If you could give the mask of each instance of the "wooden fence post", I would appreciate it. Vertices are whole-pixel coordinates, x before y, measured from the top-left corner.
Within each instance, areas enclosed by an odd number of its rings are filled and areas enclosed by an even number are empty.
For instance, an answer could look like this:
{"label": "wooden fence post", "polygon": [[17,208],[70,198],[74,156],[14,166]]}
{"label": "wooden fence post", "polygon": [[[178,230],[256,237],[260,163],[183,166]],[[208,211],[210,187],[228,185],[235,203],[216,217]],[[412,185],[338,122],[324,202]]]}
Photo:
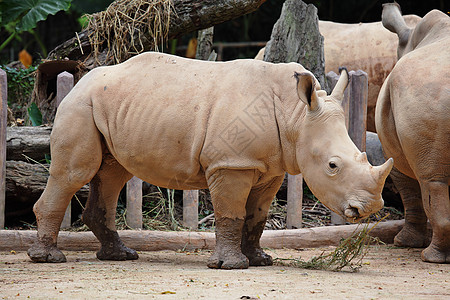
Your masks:
{"label": "wooden fence post", "polygon": [[126,217],[127,225],[134,229],[141,229],[143,224],[142,219],[142,180],[136,177],[134,177],[128,181],[126,189],[127,194],[126,197],[126,206],[127,210]]}
{"label": "wooden fence post", "polygon": [[[368,90],[368,74],[360,70],[349,72],[349,83],[344,93],[344,97],[342,104],[346,120],[346,124],[350,137],[360,151],[365,151],[366,129]],[[339,79],[339,75],[331,71],[326,76],[332,90]],[[331,223],[335,225],[345,224],[346,220],[339,215],[331,211]]]}
{"label": "wooden fence post", "polygon": [[[74,78],[72,74],[68,72],[65,71],[57,75],[57,84],[56,105],[57,109],[64,98],[70,91],[73,88],[74,84]],[[71,227],[71,202],[70,202],[66,210],[64,218],[61,224],[61,228],[67,228]]]}
{"label": "wooden fence post", "polygon": [[5,218],[6,186],[6,138],[7,116],[7,75],[4,70],[0,69],[0,229],[4,229],[5,223]]}
{"label": "wooden fence post", "polygon": [[[346,127],[348,131],[349,128],[349,123],[350,125],[349,116],[350,103],[349,98],[349,88],[347,87],[344,92],[344,98],[342,101],[342,106],[344,111]],[[331,91],[334,88],[340,76],[331,70],[330,72],[326,74],[326,77],[329,84]],[[344,218],[332,211],[331,212],[330,216],[331,220],[331,224],[336,225],[341,225],[346,223],[346,220]],[[349,81],[349,86],[350,84],[350,79]]]}
{"label": "wooden fence post", "polygon": [[368,90],[368,75],[364,71],[359,70],[355,71],[350,71],[349,95],[350,100],[349,119],[350,120],[349,127],[349,135],[359,150],[363,152],[365,151],[367,120],[367,112]]}
{"label": "wooden fence post", "polygon": [[[198,190],[183,190],[183,225],[191,229],[192,230],[196,230],[198,227],[198,200],[199,194]],[[209,27],[198,32],[198,42],[196,54],[196,59],[203,60],[207,60],[211,57],[215,59],[216,58],[212,53],[213,37],[214,27]]]}
{"label": "wooden fence post", "polygon": [[294,229],[302,227],[302,209],[303,187],[303,178],[301,174],[297,175],[288,175],[287,190],[287,210],[286,223],[288,229]]}
{"label": "wooden fence post", "polygon": [[191,229],[192,230],[196,230],[198,227],[198,202],[199,194],[198,190],[184,190],[183,193],[183,225]]}

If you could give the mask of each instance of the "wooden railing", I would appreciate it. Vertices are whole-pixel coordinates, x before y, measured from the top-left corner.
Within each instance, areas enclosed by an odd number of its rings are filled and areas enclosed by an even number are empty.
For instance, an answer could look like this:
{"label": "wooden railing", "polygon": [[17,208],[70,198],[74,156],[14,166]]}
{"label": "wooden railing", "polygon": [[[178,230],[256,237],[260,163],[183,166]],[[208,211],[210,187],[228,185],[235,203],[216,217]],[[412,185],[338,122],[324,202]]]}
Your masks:
{"label": "wooden railing", "polygon": [[[350,78],[349,84],[345,92],[343,104],[344,111],[346,115],[346,121],[350,136],[354,142],[361,151],[365,151],[365,141],[367,106],[368,88],[368,81],[367,74],[362,71],[349,71]],[[0,88],[1,106],[0,113],[1,117],[0,132],[0,229],[4,228],[5,220],[6,146],[7,106],[7,82],[6,73],[0,69]],[[287,218],[286,222],[288,228],[300,228],[302,225],[302,207],[303,185],[302,174],[298,175],[288,175],[287,192]],[[142,181],[134,176],[127,184],[127,201],[126,205],[127,209],[126,219],[129,226],[133,228],[142,228]],[[183,191],[183,225],[194,230],[198,228],[198,191],[195,190]],[[58,105],[73,87],[74,84],[73,75],[67,72],[63,72],[57,76],[57,93],[56,100]],[[71,207],[69,204],[61,228],[71,227]],[[335,85],[339,76],[333,72],[327,73],[327,79],[331,87]],[[331,218],[332,224],[343,224],[346,222],[339,216],[332,212]]]}

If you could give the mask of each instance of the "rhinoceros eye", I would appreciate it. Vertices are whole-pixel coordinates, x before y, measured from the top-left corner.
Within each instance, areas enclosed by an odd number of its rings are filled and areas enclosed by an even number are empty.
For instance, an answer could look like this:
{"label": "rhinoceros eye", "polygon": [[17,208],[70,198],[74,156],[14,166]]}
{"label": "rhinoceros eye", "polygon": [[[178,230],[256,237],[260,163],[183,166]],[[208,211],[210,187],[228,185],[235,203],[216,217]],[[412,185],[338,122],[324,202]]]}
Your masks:
{"label": "rhinoceros eye", "polygon": [[338,173],[340,169],[341,161],[339,157],[333,157],[328,161],[327,173],[332,176],[337,174]]}

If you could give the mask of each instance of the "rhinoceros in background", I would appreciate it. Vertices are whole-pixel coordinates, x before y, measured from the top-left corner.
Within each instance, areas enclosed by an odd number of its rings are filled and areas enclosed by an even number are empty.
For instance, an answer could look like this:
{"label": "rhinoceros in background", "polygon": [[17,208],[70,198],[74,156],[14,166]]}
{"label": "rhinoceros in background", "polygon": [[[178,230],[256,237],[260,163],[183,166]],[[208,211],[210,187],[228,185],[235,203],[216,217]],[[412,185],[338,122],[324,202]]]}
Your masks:
{"label": "rhinoceros in background", "polygon": [[422,253],[422,259],[427,262],[450,263],[450,207],[449,192],[450,170],[450,18],[442,12],[435,10],[430,12],[411,30],[402,19],[399,4],[393,3],[383,5],[382,21],[384,26],[391,31],[397,33],[399,40],[398,55],[399,59],[395,66],[383,85],[378,98],[376,110],[376,128],[385,153],[389,157],[394,157],[395,165],[392,175],[401,183],[399,190],[403,200],[405,209],[405,226],[395,238],[395,244],[400,246],[423,247],[428,246],[427,231],[427,218],[429,219],[433,230],[432,242]]}
{"label": "rhinoceros in background", "polygon": [[253,60],[239,60],[228,62],[212,62],[192,60],[159,53],[144,53],[118,65],[96,68],[83,77],[62,102],[57,112],[51,138],[52,161],[47,186],[34,208],[38,224],[38,239],[28,251],[30,258],[37,262],[62,262],[66,259],[56,245],[59,228],[66,208],[73,194],[86,183],[90,182],[90,194],[82,218],[100,241],[101,248],[97,255],[98,259],[113,260],[138,259],[137,252],[123,245],[115,228],[115,216],[118,194],[126,182],[134,175],[150,183],[163,187],[181,189],[210,189],[216,220],[216,248],[208,263],[208,267],[229,269],[272,264],[272,258],[263,252],[259,243],[270,205],[283,180],[285,172],[292,174],[302,173],[313,193],[335,212],[353,221],[366,217],[382,208],[381,189],[393,163],[391,159],[381,166],[372,167],[348,136],[340,102],[349,78],[345,69],[331,96],[320,90],[317,80],[299,64],[274,64]]}
{"label": "rhinoceros in background", "polygon": [[[396,62],[396,55],[398,40],[395,34],[385,30],[381,22],[350,24],[339,23],[319,20],[319,29],[324,38],[325,72],[336,71],[341,66],[345,66],[350,70],[364,70],[368,75],[368,96],[367,119],[367,130],[375,132],[375,111],[376,101],[382,84]],[[403,17],[408,26],[413,27],[422,19],[415,15],[407,15]],[[263,60],[265,48],[262,48],[258,53],[255,59]]]}

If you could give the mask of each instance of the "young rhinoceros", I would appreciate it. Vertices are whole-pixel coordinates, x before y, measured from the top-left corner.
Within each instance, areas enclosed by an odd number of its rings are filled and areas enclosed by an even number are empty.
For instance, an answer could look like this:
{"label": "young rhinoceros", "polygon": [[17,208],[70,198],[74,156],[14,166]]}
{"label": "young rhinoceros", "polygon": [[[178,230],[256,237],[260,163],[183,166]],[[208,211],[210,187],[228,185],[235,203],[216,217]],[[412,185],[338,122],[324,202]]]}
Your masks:
{"label": "young rhinoceros", "polygon": [[56,116],[51,138],[52,161],[47,186],[34,208],[38,224],[38,240],[28,251],[31,260],[39,262],[62,262],[66,259],[56,245],[58,231],[66,208],[73,194],[85,184],[90,182],[90,195],[82,218],[100,241],[101,248],[97,255],[98,259],[113,260],[138,259],[137,252],[123,245],[115,229],[115,213],[119,191],[133,175],[158,186],[180,189],[210,189],[216,220],[216,248],[208,263],[208,267],[229,269],[272,264],[272,258],[263,252],[259,243],[270,205],[283,180],[285,172],[296,174],[302,172],[310,188],[323,203],[339,214],[355,221],[377,211],[383,206],[381,192],[385,179],[392,167],[392,159],[378,167],[372,167],[350,139],[345,127],[341,101],[344,89],[348,82],[348,73],[344,72],[331,96],[318,89],[319,85],[311,73],[298,64],[274,64],[252,60],[239,60],[228,62],[209,62],[187,59],[160,53],[144,53],[116,66],[96,68],[81,79],[60,105]]}
{"label": "young rhinoceros", "polygon": [[418,247],[426,247],[429,242],[427,231],[427,217],[431,223],[433,234],[431,243],[422,253],[422,259],[427,262],[450,263],[450,204],[449,195],[450,173],[450,18],[445,14],[436,10],[430,12],[411,30],[402,19],[399,4],[393,3],[383,5],[382,21],[384,26],[391,31],[397,33],[399,40],[398,61],[383,85],[377,101],[376,116],[376,128],[386,156],[395,158],[395,166],[392,174],[399,188],[405,208],[405,225],[395,238],[394,243],[399,246]]}

